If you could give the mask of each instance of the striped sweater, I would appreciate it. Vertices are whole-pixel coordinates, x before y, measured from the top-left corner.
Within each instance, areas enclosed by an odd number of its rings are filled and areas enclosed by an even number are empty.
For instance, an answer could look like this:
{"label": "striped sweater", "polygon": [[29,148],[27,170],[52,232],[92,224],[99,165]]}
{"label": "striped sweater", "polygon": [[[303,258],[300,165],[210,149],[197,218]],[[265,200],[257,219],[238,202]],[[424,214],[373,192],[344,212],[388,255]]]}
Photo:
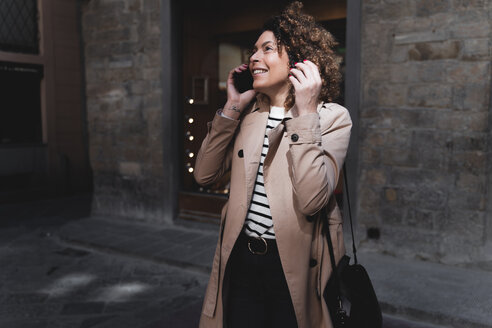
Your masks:
{"label": "striped sweater", "polygon": [[257,174],[251,203],[245,220],[244,231],[247,235],[256,237],[260,236],[267,239],[275,239],[274,228],[268,201],[264,185],[263,172],[263,164],[269,147],[267,134],[270,130],[275,128],[283,120],[285,111],[283,107],[271,107],[266,128],[260,162]]}

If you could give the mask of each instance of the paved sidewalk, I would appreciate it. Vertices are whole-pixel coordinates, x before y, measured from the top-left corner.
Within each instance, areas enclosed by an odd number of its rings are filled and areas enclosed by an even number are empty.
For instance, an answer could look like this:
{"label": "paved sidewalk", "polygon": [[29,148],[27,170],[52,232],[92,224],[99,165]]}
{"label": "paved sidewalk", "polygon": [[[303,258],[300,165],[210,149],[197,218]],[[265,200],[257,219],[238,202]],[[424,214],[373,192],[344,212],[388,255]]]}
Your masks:
{"label": "paved sidewalk", "polygon": [[[370,253],[360,253],[359,258],[369,271],[384,312],[389,314],[402,316],[451,327],[460,327],[481,328],[492,327],[492,318],[490,314],[492,307],[492,272],[471,270],[425,262],[400,260],[393,257]],[[82,246],[92,247],[121,254],[130,254],[136,257],[209,273],[217,240],[217,229],[210,229],[210,225],[187,223],[188,227],[176,226],[159,226],[99,218],[93,218],[71,223],[60,230],[60,238]],[[387,321],[391,322],[394,318],[388,316]],[[401,327],[402,323],[394,327]]]}
{"label": "paved sidewalk", "polygon": [[[76,328],[160,328],[165,327],[180,328],[197,327],[203,298],[217,239],[218,225],[177,221],[175,225],[150,224],[117,218],[97,217],[88,218],[90,207],[90,196],[17,204],[0,205],[0,327],[15,328],[47,327]],[[492,327],[492,273],[417,261],[405,261],[377,254],[361,253],[359,258],[369,271],[384,312],[384,328],[487,328]]]}

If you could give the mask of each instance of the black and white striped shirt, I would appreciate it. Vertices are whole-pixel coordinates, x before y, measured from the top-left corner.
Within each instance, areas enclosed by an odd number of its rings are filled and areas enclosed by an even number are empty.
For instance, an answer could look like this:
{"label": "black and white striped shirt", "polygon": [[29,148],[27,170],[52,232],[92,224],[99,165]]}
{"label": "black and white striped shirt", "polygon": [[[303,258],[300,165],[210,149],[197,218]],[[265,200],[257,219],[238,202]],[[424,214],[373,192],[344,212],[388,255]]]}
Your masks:
{"label": "black and white striped shirt", "polygon": [[246,218],[244,228],[245,233],[250,236],[267,238],[268,239],[275,239],[275,236],[271,214],[267,197],[264,185],[263,172],[263,163],[267,153],[269,145],[268,143],[267,132],[276,127],[281,122],[284,117],[284,107],[271,107],[266,128],[263,145],[260,162],[256,178],[252,199]]}

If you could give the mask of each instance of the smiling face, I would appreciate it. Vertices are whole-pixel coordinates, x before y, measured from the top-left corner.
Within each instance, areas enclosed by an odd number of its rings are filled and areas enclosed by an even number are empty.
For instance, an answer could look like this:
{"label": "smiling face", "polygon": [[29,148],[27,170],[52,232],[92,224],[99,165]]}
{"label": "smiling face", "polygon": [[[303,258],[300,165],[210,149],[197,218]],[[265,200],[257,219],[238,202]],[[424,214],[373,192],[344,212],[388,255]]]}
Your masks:
{"label": "smiling face", "polygon": [[280,94],[287,93],[289,89],[289,85],[288,76],[290,71],[289,66],[289,60],[286,50],[279,53],[274,34],[270,31],[265,31],[260,36],[257,41],[253,50],[253,54],[250,58],[249,67],[253,77],[253,87],[255,91],[265,94],[271,99]]}

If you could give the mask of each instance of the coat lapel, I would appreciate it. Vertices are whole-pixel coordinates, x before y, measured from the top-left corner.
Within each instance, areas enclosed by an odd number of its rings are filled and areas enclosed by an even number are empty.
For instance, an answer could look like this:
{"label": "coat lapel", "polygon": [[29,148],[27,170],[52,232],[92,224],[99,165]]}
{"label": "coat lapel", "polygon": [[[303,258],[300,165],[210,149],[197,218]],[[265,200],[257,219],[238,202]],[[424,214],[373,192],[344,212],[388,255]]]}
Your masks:
{"label": "coat lapel", "polygon": [[269,113],[269,106],[259,101],[259,105],[255,104],[251,113],[245,117],[245,119],[241,126],[243,143],[243,151],[244,155],[246,195],[247,195],[247,206],[249,207],[258,169],[263,144],[265,131]]}

